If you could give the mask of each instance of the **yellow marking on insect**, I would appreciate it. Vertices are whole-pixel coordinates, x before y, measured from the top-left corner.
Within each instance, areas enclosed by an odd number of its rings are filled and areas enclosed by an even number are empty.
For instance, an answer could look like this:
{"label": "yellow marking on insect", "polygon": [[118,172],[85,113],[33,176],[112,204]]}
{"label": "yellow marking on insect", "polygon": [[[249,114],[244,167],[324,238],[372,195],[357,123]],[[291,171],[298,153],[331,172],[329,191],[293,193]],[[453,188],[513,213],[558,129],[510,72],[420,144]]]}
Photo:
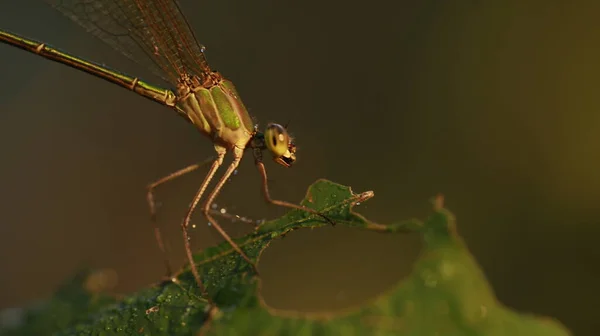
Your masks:
{"label": "yellow marking on insect", "polygon": [[46,44],[42,43],[40,44],[36,47],[35,51],[37,54],[41,54],[41,53],[44,49]]}
{"label": "yellow marking on insect", "polygon": [[129,88],[129,89],[133,91],[133,89],[134,91],[137,84],[138,84],[139,80],[138,78],[134,78]]}

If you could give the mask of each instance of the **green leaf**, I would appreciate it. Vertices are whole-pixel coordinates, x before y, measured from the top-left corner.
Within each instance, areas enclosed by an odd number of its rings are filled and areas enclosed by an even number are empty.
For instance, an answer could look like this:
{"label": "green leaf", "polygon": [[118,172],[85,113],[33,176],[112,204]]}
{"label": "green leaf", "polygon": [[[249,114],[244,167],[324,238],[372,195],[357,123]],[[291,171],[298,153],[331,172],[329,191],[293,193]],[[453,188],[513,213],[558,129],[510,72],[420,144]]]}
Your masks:
{"label": "green leaf", "polygon": [[[422,233],[424,246],[411,274],[394,288],[362,306],[326,314],[310,314],[276,310],[266,306],[260,296],[260,279],[254,275],[251,267],[226,243],[204,250],[194,256],[209,294],[218,307],[209,314],[207,300],[201,297],[190,271],[186,268],[175,276],[175,280],[161,283],[117,301],[99,294],[83,290],[82,280],[65,285],[70,291],[88,293],[84,295],[66,296],[60,290],[48,305],[29,314],[22,328],[7,331],[5,335],[30,335],[32,330],[45,331],[34,334],[77,335],[196,335],[200,329],[208,335],[465,335],[546,335],[550,336],[571,335],[567,329],[554,320],[516,313],[498,302],[484,275],[456,231],[454,216],[443,207],[443,198],[437,197],[434,201],[434,212],[424,223],[414,219],[386,226],[368,221],[352,211],[353,205],[373,197],[372,191],[354,195],[349,188],[324,180],[320,180],[311,186],[302,204],[325,214],[337,224],[390,234],[412,231]],[[297,210],[292,210],[282,218],[265,223],[252,233],[236,240],[247,256],[256,261],[271,241],[282,237],[292,230],[330,225],[319,217]]]}

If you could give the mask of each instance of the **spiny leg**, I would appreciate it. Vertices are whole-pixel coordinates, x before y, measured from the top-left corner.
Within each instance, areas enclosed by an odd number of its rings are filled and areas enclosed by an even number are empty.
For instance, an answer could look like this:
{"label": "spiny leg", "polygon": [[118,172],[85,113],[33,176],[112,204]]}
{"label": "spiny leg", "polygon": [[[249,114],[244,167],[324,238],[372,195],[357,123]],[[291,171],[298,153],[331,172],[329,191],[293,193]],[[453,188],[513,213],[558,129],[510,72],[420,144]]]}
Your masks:
{"label": "spiny leg", "polygon": [[185,250],[192,273],[198,285],[202,292],[207,298],[210,304],[212,305],[212,299],[207,294],[206,289],[203,284],[196,267],[190,245],[190,241],[188,231],[189,223],[193,212],[211,180],[219,167],[222,165],[226,149],[221,146],[215,145],[215,149],[217,152],[217,157],[211,166],[209,171],[197,192],[192,201],[181,225],[183,234]]}
{"label": "spiny leg", "polygon": [[335,222],[326,216],[319,212],[313,209],[300,205],[280,200],[276,200],[271,198],[268,186],[267,175],[266,170],[264,164],[260,161],[256,161],[256,165],[262,177],[262,181],[263,193],[265,198],[268,203],[280,206],[296,209],[308,212],[317,215],[321,217],[334,226]]}
{"label": "spiny leg", "polygon": [[147,190],[147,201],[149,206],[151,219],[154,227],[155,238],[163,256],[166,272],[166,277],[169,278],[172,276],[172,269],[169,261],[167,247],[161,234],[160,228],[157,221],[156,210],[156,203],[154,197],[154,189],[163,184],[193,171],[213,161],[215,159],[211,157],[212,158],[207,159],[202,162],[190,165],[174,172],[148,185]]}
{"label": "spiny leg", "polygon": [[243,154],[243,150],[235,146],[233,150],[234,159],[211,193],[210,193],[202,210],[205,215],[211,224],[232,247],[252,266],[255,273],[259,274],[255,265],[250,259],[241,249],[222,228],[210,214],[210,206],[226,182],[238,166]]}

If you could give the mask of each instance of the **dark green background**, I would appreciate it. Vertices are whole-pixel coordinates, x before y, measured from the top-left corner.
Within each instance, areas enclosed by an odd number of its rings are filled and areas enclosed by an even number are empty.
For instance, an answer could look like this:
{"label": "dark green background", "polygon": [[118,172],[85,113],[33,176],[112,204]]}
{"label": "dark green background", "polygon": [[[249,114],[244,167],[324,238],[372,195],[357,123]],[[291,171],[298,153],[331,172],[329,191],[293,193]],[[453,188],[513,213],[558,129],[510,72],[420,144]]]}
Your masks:
{"label": "dark green background", "polygon": [[[458,219],[459,229],[489,278],[500,300],[514,309],[557,317],[577,335],[592,335],[599,326],[598,313],[600,192],[600,33],[598,1],[409,1],[327,2],[312,0],[293,3],[272,0],[238,1],[180,1],[201,42],[207,46],[210,64],[234,81],[247,106],[260,123],[289,121],[299,147],[297,166],[287,170],[269,162],[273,196],[299,202],[309,184],[321,176],[351,186],[357,191],[374,190],[377,196],[359,209],[370,218],[383,223],[427,214],[429,197],[441,191]],[[212,145],[173,112],[108,83],[1,44],[0,89],[0,215],[0,307],[20,306],[49,295],[54,288],[81,265],[115,268],[119,275],[118,292],[128,292],[157,281],[164,272],[148,218],[144,187],[148,182],[212,154]],[[418,251],[418,237],[397,237],[336,228],[292,233],[268,249],[260,265],[267,302],[279,308],[307,310],[339,309],[372,298],[406,275]],[[42,2],[2,0],[0,27],[153,81],[151,75],[101,43]],[[266,206],[261,199],[258,176],[249,156],[217,202],[233,212],[257,218],[271,218],[284,212]],[[171,242],[173,262],[180,267],[184,258],[179,222],[202,176],[200,172],[160,189],[158,198],[165,203],[159,215]],[[219,238],[199,215],[193,241],[197,249],[214,244]],[[228,224],[227,231],[237,236],[251,229],[243,224]]]}

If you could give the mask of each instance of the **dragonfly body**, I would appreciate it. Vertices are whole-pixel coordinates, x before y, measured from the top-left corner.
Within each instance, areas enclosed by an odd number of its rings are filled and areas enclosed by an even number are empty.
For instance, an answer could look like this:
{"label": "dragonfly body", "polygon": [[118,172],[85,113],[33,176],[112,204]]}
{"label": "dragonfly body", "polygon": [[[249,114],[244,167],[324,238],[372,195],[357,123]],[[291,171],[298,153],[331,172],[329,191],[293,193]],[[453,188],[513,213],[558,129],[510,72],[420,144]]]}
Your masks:
{"label": "dragonfly body", "polygon": [[[186,252],[191,269],[203,294],[213,306],[212,299],[207,294],[193,260],[189,239],[188,229],[192,214],[224,159],[226,153],[232,153],[233,160],[206,198],[205,204],[199,208],[213,226],[238,253],[254,266],[252,262],[210,214],[210,207],[226,182],[238,166],[246,148],[251,148],[261,178],[264,197],[271,204],[297,209],[323,217],[332,224],[331,220],[312,209],[291,203],[272,199],[268,190],[266,169],[262,161],[262,153],[265,149],[272,154],[274,161],[286,167],[294,164],[296,148],[285,127],[272,123],[268,124],[264,132],[259,132],[232,83],[209,67],[204,55],[204,48],[196,39],[175,0],[45,0],[72,20],[129,58],[148,67],[153,73],[171,84],[173,90],[162,88],[61,51],[42,43],[0,30],[0,42],[8,44],[93,75],[125,88],[174,110],[213,142],[217,155],[193,199],[181,224]],[[157,219],[153,191],[159,185],[199,168],[200,164],[194,164],[168,175],[149,185],[147,195],[152,220]],[[155,226],[155,231],[159,247],[167,256],[159,231]],[[168,276],[172,275],[168,260],[165,256]]]}
{"label": "dragonfly body", "polygon": [[254,126],[246,108],[238,94],[232,82],[224,78],[217,72],[212,72],[210,79],[200,84],[198,77],[194,75],[186,75],[180,78],[177,88],[177,95],[170,90],[157,87],[135,78],[68,54],[42,43],[30,40],[8,32],[0,31],[0,41],[89,73],[135,92],[158,103],[174,108],[191,123],[195,125],[200,132],[217,143],[229,149],[233,146],[244,149],[250,142],[255,133]]}

